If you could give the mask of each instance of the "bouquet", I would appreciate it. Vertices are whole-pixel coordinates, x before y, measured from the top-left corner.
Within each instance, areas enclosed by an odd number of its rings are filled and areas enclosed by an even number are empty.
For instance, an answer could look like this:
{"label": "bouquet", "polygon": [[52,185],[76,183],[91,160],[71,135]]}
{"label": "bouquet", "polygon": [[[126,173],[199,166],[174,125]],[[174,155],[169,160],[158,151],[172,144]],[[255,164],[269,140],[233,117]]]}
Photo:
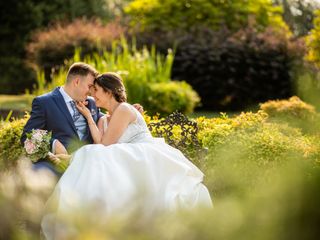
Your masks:
{"label": "bouquet", "polygon": [[[64,171],[67,167],[68,164],[64,161],[61,161],[66,160],[69,155],[61,156],[62,160],[59,158],[59,155],[54,155],[54,154],[50,152],[50,141],[52,134],[52,133],[45,130],[37,129],[33,129],[31,132],[26,134],[27,138],[24,143],[24,148],[26,152],[26,155],[30,158],[32,162],[36,162],[40,160],[41,159],[46,159],[50,161],[56,166],[58,171]],[[65,154],[60,154],[63,155]]]}

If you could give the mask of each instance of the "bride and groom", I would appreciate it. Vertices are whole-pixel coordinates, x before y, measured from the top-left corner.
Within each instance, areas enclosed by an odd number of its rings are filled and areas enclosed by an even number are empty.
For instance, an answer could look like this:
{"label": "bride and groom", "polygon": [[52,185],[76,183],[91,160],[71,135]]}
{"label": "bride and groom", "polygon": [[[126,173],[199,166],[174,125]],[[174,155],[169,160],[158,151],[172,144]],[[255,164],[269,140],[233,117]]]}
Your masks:
{"label": "bride and groom", "polygon": [[[134,107],[126,102],[126,92],[120,76],[114,73],[105,73],[98,76],[95,69],[85,63],[75,63],[69,69],[65,86],[56,89],[52,92],[35,98],[33,102],[31,116],[24,129],[22,137],[22,142],[25,138],[25,134],[33,129],[45,129],[52,132],[51,144],[54,154],[67,153],[67,146],[74,137],[89,143],[74,152],[69,166],[57,184],[49,202],[55,202],[56,207],[54,215],[78,211],[84,207],[99,203],[99,210],[107,216],[114,216],[130,210],[138,198],[142,200],[143,212],[150,213],[162,209],[192,208],[200,205],[211,206],[211,199],[207,189],[202,183],[203,173],[194,165],[178,150],[165,143],[162,139],[152,137],[141,113],[137,111],[142,107]],[[48,214],[44,219],[42,226],[45,234],[50,238],[49,228],[52,215]],[[104,116],[98,108],[106,109],[109,114]],[[41,167],[52,167],[46,162],[41,162]],[[90,91],[94,98],[88,96]]]}

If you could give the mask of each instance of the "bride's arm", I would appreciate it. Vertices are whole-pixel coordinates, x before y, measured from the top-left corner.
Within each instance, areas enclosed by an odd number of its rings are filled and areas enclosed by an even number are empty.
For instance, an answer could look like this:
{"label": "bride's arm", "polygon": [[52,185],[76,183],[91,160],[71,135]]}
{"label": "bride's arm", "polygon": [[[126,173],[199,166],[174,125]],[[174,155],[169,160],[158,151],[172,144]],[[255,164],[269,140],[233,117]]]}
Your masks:
{"label": "bride's arm", "polygon": [[115,111],[112,115],[106,131],[103,135],[102,138],[102,144],[106,145],[106,146],[111,144],[118,143],[117,142],[129,124],[135,120],[136,116],[134,112],[126,105],[125,104],[121,104]]}
{"label": "bride's arm", "polygon": [[77,105],[77,107],[79,111],[87,120],[88,124],[91,134],[92,138],[94,143],[101,143],[102,136],[103,120],[104,117],[101,117],[98,122],[98,127],[97,125],[93,119],[91,114],[89,110],[82,102],[78,102]]}

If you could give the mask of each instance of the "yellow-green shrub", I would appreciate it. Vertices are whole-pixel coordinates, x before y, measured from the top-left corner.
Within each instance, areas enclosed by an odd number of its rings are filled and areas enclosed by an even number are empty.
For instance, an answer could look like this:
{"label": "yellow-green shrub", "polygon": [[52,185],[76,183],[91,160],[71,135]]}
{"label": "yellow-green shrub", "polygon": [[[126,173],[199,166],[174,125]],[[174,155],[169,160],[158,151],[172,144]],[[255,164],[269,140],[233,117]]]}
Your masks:
{"label": "yellow-green shrub", "polygon": [[[278,167],[293,159],[300,161],[310,161],[314,164],[319,164],[319,137],[304,136],[300,129],[291,127],[284,123],[272,123],[268,122],[268,116],[263,110],[257,113],[243,113],[233,118],[229,118],[224,115],[219,118],[208,119],[200,118],[197,119],[200,128],[199,137],[204,146],[209,149],[206,161],[206,167],[207,177],[209,186],[214,186],[211,190],[217,193],[218,195],[231,193],[236,194],[241,194],[244,187],[254,187],[257,181],[267,180],[271,171]],[[227,171],[229,175],[224,175]]]}
{"label": "yellow-green shrub", "polygon": [[7,168],[11,166],[14,166],[16,162],[23,152],[23,149],[20,142],[20,139],[24,125],[26,124],[27,118],[26,116],[26,118],[15,120],[11,122],[3,122],[0,126],[0,169],[5,168]]}
{"label": "yellow-green shrub", "polygon": [[314,28],[312,29],[310,34],[306,37],[306,41],[308,52],[307,56],[306,54],[306,59],[314,64],[319,67],[320,65],[320,10],[316,11],[314,20],[313,25],[314,23]]}
{"label": "yellow-green shrub", "polygon": [[260,105],[260,109],[266,112],[270,117],[289,116],[296,118],[308,119],[312,119],[316,116],[316,112],[314,107],[313,106],[302,101],[299,97],[295,96],[294,96],[286,100],[274,100],[268,101]]}
{"label": "yellow-green shrub", "polygon": [[301,99],[296,96],[294,96],[289,99],[281,100],[275,100],[269,101],[260,105],[260,109],[266,112],[269,116],[269,121],[274,122],[286,122],[292,126],[299,128],[305,132],[310,133],[317,133],[319,130],[319,120],[320,122],[319,114],[316,112],[315,107],[302,101]]}

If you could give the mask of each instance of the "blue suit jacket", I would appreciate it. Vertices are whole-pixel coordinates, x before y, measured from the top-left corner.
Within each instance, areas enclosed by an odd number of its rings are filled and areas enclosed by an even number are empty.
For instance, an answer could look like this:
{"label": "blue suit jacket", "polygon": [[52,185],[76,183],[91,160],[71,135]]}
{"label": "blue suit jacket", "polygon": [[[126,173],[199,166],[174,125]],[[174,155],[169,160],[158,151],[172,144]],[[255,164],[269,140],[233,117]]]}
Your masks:
{"label": "blue suit jacket", "polygon": [[[31,115],[24,128],[23,133],[21,137],[22,144],[26,138],[26,133],[31,131],[33,129],[42,129],[47,130],[52,132],[51,147],[54,140],[57,139],[67,148],[72,140],[75,139],[80,140],[76,130],[73,120],[66,104],[63,97],[60,92],[58,87],[51,92],[37,97],[33,100],[32,107]],[[88,104],[87,106],[91,112],[94,120],[97,122],[99,118],[103,115],[96,106],[93,98],[87,98]],[[82,140],[88,143],[92,143],[93,142],[90,131],[87,125],[87,132]]]}

